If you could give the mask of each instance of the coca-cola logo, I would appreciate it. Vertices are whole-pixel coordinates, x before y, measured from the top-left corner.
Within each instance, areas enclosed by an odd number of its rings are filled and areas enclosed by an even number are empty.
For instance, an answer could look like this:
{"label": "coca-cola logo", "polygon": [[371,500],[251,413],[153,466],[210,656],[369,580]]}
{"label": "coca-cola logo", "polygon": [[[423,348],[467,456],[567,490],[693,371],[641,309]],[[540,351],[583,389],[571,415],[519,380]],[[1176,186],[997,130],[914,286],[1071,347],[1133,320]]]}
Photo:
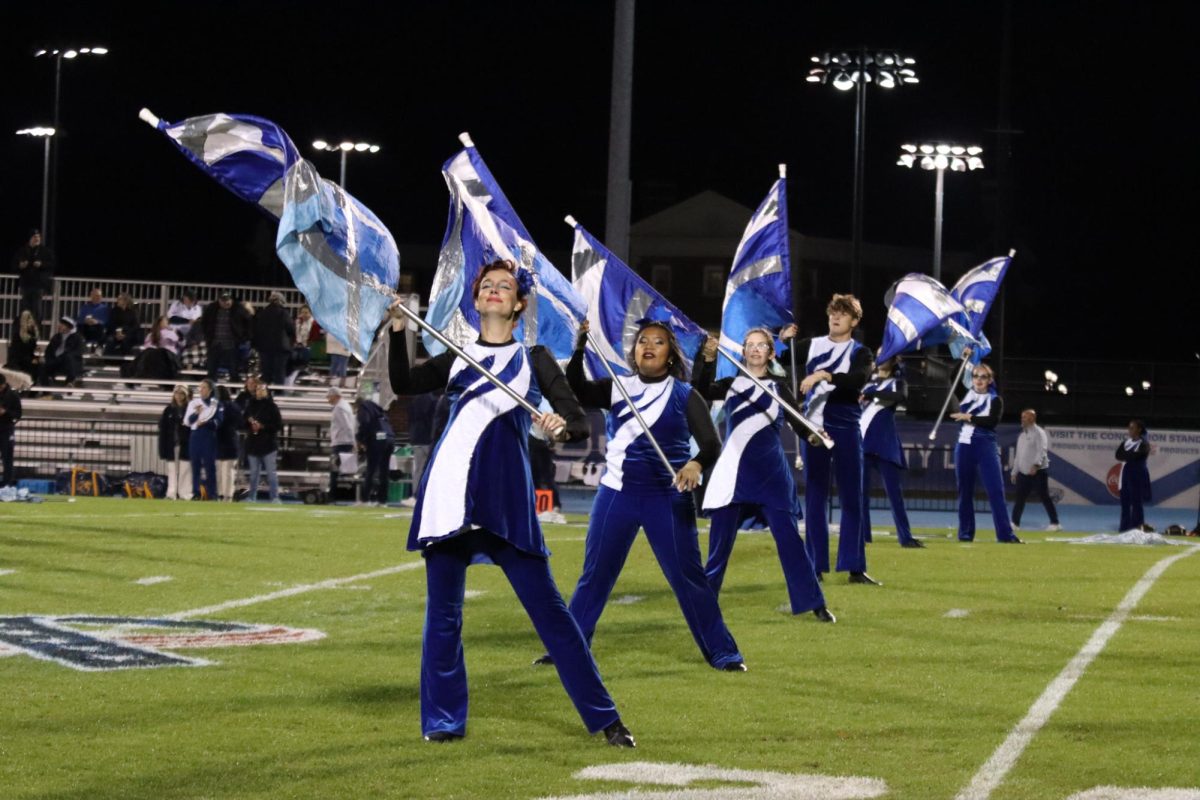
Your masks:
{"label": "coca-cola logo", "polygon": [[1113,498],[1119,499],[1120,495],[1120,479],[1122,464],[1117,462],[1108,470],[1105,481],[1106,487]]}

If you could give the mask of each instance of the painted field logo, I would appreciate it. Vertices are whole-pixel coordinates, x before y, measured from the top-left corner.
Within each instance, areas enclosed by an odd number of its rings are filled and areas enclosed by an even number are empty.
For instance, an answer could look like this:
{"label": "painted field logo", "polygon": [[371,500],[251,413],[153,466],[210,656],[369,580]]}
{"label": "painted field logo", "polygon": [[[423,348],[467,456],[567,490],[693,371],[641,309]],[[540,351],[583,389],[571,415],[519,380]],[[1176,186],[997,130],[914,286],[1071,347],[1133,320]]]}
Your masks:
{"label": "painted field logo", "polygon": [[106,617],[82,615],[60,616],[27,615],[0,617],[0,656],[22,654],[85,671],[100,671],[175,666],[201,666],[215,663],[204,659],[181,656],[169,651],[192,648],[207,648],[305,642],[323,638],[325,633],[312,629],[297,629],[280,626],[229,622],[190,621],[165,618]]}
{"label": "painted field logo", "polygon": [[1120,495],[1119,487],[1122,464],[1117,462],[1108,470],[1105,481],[1106,488],[1112,497],[1119,499]]}

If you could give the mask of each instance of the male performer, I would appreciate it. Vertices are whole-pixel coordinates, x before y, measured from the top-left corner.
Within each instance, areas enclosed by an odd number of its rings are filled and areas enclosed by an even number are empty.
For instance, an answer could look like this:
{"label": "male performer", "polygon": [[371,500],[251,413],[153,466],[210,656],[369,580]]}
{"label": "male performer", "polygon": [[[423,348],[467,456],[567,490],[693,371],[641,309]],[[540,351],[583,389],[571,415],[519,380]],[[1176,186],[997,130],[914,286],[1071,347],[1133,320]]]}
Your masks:
{"label": "male performer", "polygon": [[1048,532],[1061,530],[1055,507],[1049,495],[1048,482],[1049,459],[1048,454],[1048,437],[1044,429],[1036,424],[1036,411],[1030,408],[1022,411],[1021,416],[1022,429],[1017,441],[1016,451],[1011,468],[1011,479],[1016,487],[1016,495],[1011,520],[1014,529],[1020,529],[1020,523],[1026,502],[1031,492],[1036,489],[1049,518]]}
{"label": "male performer", "polygon": [[825,510],[830,488],[831,470],[835,470],[841,511],[839,543],[836,570],[849,572],[850,583],[880,585],[866,571],[865,544],[862,528],[863,449],[860,428],[861,410],[858,396],[872,373],[873,361],[871,351],[853,339],[853,332],[863,317],[861,304],[852,294],[834,294],[827,308],[829,335],[796,342],[797,354],[803,359],[806,376],[798,387],[805,396],[804,413],[808,418],[825,429],[835,441],[833,450],[806,441],[804,448],[806,471],[805,500],[806,548],[819,575],[829,571],[828,525]]}

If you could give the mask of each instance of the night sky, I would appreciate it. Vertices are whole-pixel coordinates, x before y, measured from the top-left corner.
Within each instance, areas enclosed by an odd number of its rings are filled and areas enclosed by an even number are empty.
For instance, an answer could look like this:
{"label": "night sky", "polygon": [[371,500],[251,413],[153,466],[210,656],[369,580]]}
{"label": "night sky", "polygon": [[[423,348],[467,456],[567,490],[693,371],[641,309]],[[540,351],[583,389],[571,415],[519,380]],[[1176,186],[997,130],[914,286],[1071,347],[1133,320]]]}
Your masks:
{"label": "night sky", "polygon": [[[789,163],[791,226],[806,235],[850,237],[854,94],[804,82],[810,54],[864,42],[915,56],[921,84],[888,92],[872,88],[867,101],[866,241],[929,248],[932,240],[933,174],[894,166],[901,142],[941,138],[981,144],[989,170],[946,176],[945,248],[984,258],[1014,247],[1020,252],[1008,279],[1008,355],[1191,361],[1198,345],[1194,315],[1198,286],[1191,206],[1196,180],[1195,88],[1181,13],[1173,3],[1013,1],[1010,77],[1013,171],[1010,235],[999,241],[996,163],[1003,3],[642,2],[637,6],[632,157],[635,221],[708,188],[754,208],[775,178],[777,162]],[[611,2],[399,2],[8,3],[0,31],[0,249],[15,250],[40,218],[42,148],[13,130],[52,119],[53,61],[31,57],[40,46],[104,44],[112,52],[63,64],[58,224],[59,274],[257,283],[288,283],[273,253],[270,222],[201,174],[135,115],[145,105],[167,121],[217,111],[259,114],[280,124],[328,178],[337,178],[337,157],[311,151],[313,138],[367,140],[383,146],[379,155],[350,157],[347,187],[383,219],[401,246],[402,269],[426,286],[434,264],[405,257],[405,245],[436,246],[444,230],[447,200],[439,165],[460,148],[455,135],[467,129],[540,246],[551,253],[569,249],[568,211],[595,232],[603,231],[613,10]]]}

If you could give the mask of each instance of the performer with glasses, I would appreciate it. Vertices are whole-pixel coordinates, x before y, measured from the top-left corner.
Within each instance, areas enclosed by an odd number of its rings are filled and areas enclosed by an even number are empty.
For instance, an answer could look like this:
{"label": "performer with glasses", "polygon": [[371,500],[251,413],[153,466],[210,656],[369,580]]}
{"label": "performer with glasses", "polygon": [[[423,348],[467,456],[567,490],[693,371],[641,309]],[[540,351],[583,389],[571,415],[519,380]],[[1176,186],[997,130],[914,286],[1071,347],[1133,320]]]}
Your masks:
{"label": "performer with glasses", "polygon": [[1003,475],[995,431],[1003,412],[1003,400],[996,390],[993,371],[990,366],[982,363],[973,367],[971,375],[971,388],[960,403],[958,411],[949,416],[962,424],[955,450],[955,468],[958,487],[958,505],[959,517],[958,540],[966,542],[973,541],[975,533],[974,493],[977,470],[986,490],[996,531],[997,542],[1006,543],[1021,543],[1021,539],[1014,535],[1006,504]]}

